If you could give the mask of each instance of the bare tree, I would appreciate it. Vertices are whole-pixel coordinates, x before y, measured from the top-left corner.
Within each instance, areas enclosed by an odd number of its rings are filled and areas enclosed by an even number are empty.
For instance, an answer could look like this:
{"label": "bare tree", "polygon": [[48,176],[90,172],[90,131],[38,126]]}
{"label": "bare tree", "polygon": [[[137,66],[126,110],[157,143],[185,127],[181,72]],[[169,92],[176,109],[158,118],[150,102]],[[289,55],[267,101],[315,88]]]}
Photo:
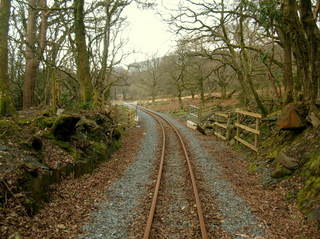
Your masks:
{"label": "bare tree", "polygon": [[76,53],[77,75],[77,79],[79,80],[80,86],[80,96],[82,104],[87,104],[91,101],[92,97],[92,90],[91,77],[90,70],[89,55],[86,42],[86,30],[84,20],[84,0],[74,0],[74,25],[75,33]]}
{"label": "bare tree", "polygon": [[0,0],[0,43],[1,41],[0,50],[0,115],[4,115],[12,113],[13,109],[9,90],[9,86],[8,65],[8,33],[9,29],[10,7],[10,0]]}
{"label": "bare tree", "polygon": [[25,77],[23,91],[23,108],[26,109],[31,107],[34,103],[34,97],[35,83],[37,75],[38,60],[35,52],[36,42],[37,41],[36,36],[36,32],[37,10],[36,12],[37,4],[37,0],[29,0],[28,5],[29,3],[28,16],[26,35],[26,64]]}

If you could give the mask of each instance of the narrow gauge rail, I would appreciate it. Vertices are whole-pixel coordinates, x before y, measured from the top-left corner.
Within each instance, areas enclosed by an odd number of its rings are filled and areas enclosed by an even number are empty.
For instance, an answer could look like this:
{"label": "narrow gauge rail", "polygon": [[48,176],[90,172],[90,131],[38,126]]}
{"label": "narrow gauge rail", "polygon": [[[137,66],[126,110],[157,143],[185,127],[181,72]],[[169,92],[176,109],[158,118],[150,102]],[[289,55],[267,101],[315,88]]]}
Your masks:
{"label": "narrow gauge rail", "polygon": [[156,184],[149,213],[144,233],[144,239],[149,239],[151,232],[151,230],[156,208],[157,200],[159,192],[161,179],[165,157],[166,143],[166,136],[164,127],[162,121],[166,122],[174,131],[177,136],[178,137],[188,166],[189,174],[191,180],[193,192],[196,204],[197,212],[198,217],[200,226],[201,234],[202,239],[208,239],[208,236],[206,228],[200,200],[195,178],[191,163],[189,158],[185,144],[181,135],[177,128],[171,123],[166,119],[160,115],[142,107],[139,107],[141,110],[155,118],[161,128],[162,134],[162,148],[159,169]]}

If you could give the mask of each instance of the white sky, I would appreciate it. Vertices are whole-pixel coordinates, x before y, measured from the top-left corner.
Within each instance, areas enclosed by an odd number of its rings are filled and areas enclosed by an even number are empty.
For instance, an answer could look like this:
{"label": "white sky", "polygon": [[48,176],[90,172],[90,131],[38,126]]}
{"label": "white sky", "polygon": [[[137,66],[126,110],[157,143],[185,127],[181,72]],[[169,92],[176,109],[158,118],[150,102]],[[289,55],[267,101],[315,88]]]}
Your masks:
{"label": "white sky", "polygon": [[126,59],[124,63],[127,64],[137,61],[137,62],[145,60],[151,57],[152,55],[157,54],[158,56],[162,56],[174,49],[176,36],[172,33],[169,32],[169,28],[167,24],[160,18],[162,17],[157,14],[157,10],[163,10],[165,7],[170,8],[175,8],[180,0],[157,0],[158,5],[156,10],[152,10],[148,9],[139,9],[133,4],[127,7],[125,14],[126,14],[128,18],[129,26],[125,33],[125,36],[128,37],[129,42],[126,49],[138,52],[130,56]]}

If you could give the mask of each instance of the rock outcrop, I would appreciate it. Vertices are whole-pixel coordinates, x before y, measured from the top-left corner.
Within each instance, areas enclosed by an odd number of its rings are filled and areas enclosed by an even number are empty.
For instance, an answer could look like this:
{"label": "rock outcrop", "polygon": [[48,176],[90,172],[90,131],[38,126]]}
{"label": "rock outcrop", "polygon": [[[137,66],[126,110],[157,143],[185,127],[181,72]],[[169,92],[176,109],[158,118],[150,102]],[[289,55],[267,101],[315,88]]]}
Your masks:
{"label": "rock outcrop", "polygon": [[304,128],[306,125],[305,120],[304,120],[306,116],[306,110],[304,105],[302,104],[297,104],[291,103],[286,106],[285,106],[280,115],[277,121],[277,126],[281,129],[293,129]]}
{"label": "rock outcrop", "polygon": [[76,132],[76,125],[81,118],[80,116],[68,115],[61,115],[55,122],[52,128],[52,132],[55,138],[62,141],[70,141],[71,136]]}
{"label": "rock outcrop", "polygon": [[299,160],[295,158],[288,156],[283,152],[281,151],[276,158],[276,161],[284,167],[290,170],[294,170],[298,168],[299,166]]}

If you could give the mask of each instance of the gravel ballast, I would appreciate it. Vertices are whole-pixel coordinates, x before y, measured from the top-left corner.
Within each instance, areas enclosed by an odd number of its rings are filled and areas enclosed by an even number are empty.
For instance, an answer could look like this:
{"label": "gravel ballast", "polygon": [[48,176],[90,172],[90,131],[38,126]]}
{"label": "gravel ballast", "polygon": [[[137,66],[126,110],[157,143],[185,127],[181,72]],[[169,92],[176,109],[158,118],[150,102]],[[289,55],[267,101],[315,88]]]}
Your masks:
{"label": "gravel ballast", "polygon": [[180,149],[179,139],[169,126],[165,126],[166,130],[166,138],[167,138],[165,159],[157,205],[155,216],[153,222],[151,234],[151,238],[160,238],[177,239],[184,238],[189,239],[200,238],[200,231],[198,219],[194,205],[194,199],[190,177],[185,158],[183,153]]}
{"label": "gravel ballast", "polygon": [[159,136],[157,130],[155,121],[148,115],[140,111],[139,116],[141,119],[146,133],[142,142],[140,150],[137,156],[137,160],[128,168],[125,171],[120,179],[109,187],[106,192],[106,201],[98,205],[99,210],[92,212],[92,222],[84,226],[84,229],[87,233],[80,238],[93,239],[103,238],[114,239],[121,239],[128,238],[128,229],[136,213],[135,209],[138,205],[139,199],[145,195],[148,185],[150,185],[150,178],[152,170],[153,162],[156,158],[156,154]]}
{"label": "gravel ballast", "polygon": [[[90,224],[85,225],[84,229],[88,234],[83,235],[82,238],[92,239],[99,238],[108,238],[112,239],[119,238],[131,238],[129,232],[134,219],[139,217],[137,208],[144,197],[148,194],[147,189],[152,183],[152,174],[157,157],[156,155],[160,137],[156,126],[156,122],[149,116],[144,113],[140,112],[140,117],[144,123],[146,135],[142,142],[140,151],[137,156],[137,160],[126,170],[121,178],[107,189],[107,197],[104,203],[98,205],[99,209],[92,214],[93,219]],[[259,221],[251,212],[250,208],[235,192],[229,182],[223,179],[221,167],[215,159],[215,155],[210,155],[205,148],[196,137],[197,132],[191,130],[166,115],[162,115],[178,128],[186,140],[196,171],[201,173],[202,182],[211,196],[217,204],[216,208],[222,216],[220,227],[224,231],[232,238],[238,239],[245,238],[263,238],[264,232],[263,226]],[[211,231],[217,230],[217,225],[208,223],[207,224]],[[218,141],[216,147],[223,147]]]}
{"label": "gravel ballast", "polygon": [[[228,182],[223,179],[221,174],[222,170],[219,164],[215,159],[215,155],[210,155],[197,139],[196,135],[198,132],[193,131],[165,114],[161,114],[167,119],[175,125],[180,131],[188,143],[189,151],[192,152],[194,166],[197,167],[198,172],[201,172],[204,182],[214,198],[218,205],[217,206],[222,216],[224,217],[221,225],[222,229],[234,238],[258,238],[264,235],[263,225],[259,221],[251,212],[250,208],[235,192],[229,182]],[[225,147],[217,141],[215,147]],[[213,229],[216,225],[208,225]],[[216,142],[212,142],[213,145]]]}

